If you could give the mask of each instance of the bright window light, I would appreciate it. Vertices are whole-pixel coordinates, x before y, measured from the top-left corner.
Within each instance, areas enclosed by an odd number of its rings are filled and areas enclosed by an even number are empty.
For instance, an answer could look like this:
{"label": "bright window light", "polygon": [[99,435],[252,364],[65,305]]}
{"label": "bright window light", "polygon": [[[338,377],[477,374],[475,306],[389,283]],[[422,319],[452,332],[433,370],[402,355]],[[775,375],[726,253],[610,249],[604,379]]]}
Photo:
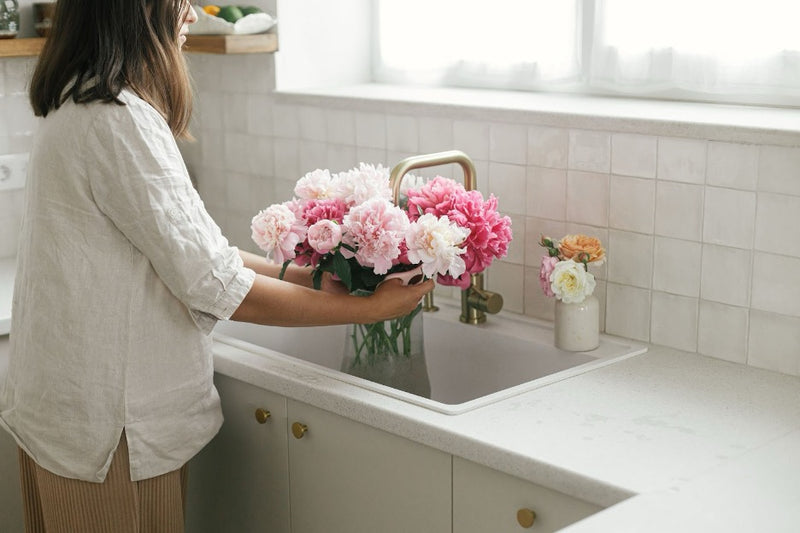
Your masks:
{"label": "bright window light", "polygon": [[756,2],[732,2],[728,0],[466,0],[375,0],[377,11],[373,76],[379,82],[603,94],[800,107],[800,0],[760,0]]}
{"label": "bright window light", "polygon": [[402,71],[424,76],[424,72],[438,72],[442,75],[453,73],[453,69],[464,68],[468,70],[491,72],[523,67],[544,77],[563,77],[576,73],[576,2],[572,0],[554,2],[547,0],[433,0],[382,0],[378,12],[379,52],[382,68],[388,71]]}

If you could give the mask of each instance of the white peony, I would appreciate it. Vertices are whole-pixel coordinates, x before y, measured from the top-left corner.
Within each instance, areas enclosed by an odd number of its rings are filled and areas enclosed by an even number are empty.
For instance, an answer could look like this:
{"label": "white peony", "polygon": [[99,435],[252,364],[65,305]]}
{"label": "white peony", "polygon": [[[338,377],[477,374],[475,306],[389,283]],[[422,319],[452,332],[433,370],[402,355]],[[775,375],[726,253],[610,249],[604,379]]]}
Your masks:
{"label": "white peony", "polygon": [[411,174],[404,174],[399,190],[399,196],[407,196],[407,190],[417,190],[421,188],[426,183],[426,179],[422,177]]}
{"label": "white peony", "polygon": [[467,251],[460,247],[471,231],[467,228],[463,228],[453,223],[445,216],[437,218],[434,214],[425,214],[409,226],[406,232],[407,256],[411,263],[422,263],[423,273],[430,278],[437,274],[449,274],[453,277],[457,277],[464,273],[466,269],[465,261],[459,256]]}
{"label": "white peony", "polygon": [[588,296],[592,294],[595,288],[596,283],[593,275],[585,270],[582,264],[577,263],[571,259],[558,262],[549,277],[551,288],[556,297],[566,303],[580,303]]}
{"label": "white peony", "polygon": [[295,195],[300,199],[311,200],[328,198],[332,195],[333,179],[328,169],[318,169],[308,173],[297,181],[294,190]]}
{"label": "white peony", "polygon": [[391,200],[392,196],[389,181],[389,169],[380,165],[360,163],[359,167],[333,175],[332,192],[330,196],[343,199],[348,206],[359,205],[371,199],[380,198]]}

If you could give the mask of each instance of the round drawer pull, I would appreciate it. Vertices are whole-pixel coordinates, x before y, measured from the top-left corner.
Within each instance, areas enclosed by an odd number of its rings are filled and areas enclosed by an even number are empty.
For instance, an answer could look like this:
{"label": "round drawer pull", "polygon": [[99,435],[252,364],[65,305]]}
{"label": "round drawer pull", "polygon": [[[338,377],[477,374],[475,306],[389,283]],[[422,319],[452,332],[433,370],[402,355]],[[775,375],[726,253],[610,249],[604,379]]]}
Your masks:
{"label": "round drawer pull", "polygon": [[294,438],[301,439],[308,430],[308,426],[299,422],[294,422],[291,427]]}
{"label": "round drawer pull", "polygon": [[522,508],[517,511],[517,520],[520,526],[524,528],[528,528],[532,527],[536,517],[536,513],[532,510],[527,508]]}
{"label": "round drawer pull", "polygon": [[256,421],[260,424],[264,424],[271,417],[271,413],[269,410],[262,408],[257,408],[255,411],[255,417]]}

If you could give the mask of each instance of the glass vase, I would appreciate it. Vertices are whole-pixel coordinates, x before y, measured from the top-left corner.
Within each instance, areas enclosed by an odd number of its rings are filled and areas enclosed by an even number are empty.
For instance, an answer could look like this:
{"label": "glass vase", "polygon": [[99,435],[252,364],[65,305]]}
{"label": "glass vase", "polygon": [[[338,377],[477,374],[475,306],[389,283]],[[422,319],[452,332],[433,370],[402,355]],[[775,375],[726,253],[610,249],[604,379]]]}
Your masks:
{"label": "glass vase", "polygon": [[430,398],[431,389],[425,360],[423,330],[423,316],[420,305],[413,312],[403,317],[370,324],[351,324],[347,326],[346,342],[340,371],[374,382],[426,398]]}
{"label": "glass vase", "polygon": [[590,295],[579,303],[566,303],[557,299],[555,303],[554,338],[555,347],[568,351],[589,351],[599,347],[599,303],[595,295]]}

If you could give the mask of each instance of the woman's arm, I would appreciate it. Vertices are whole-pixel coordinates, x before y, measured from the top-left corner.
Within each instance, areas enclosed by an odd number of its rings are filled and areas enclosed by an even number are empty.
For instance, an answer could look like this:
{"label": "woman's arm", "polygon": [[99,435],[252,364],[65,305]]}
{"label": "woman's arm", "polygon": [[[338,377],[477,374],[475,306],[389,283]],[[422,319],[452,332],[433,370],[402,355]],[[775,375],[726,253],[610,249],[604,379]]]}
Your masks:
{"label": "woman's arm", "polygon": [[[239,250],[239,254],[243,261],[245,266],[258,274],[273,278],[279,278],[282,265],[271,263],[261,256],[245,251]],[[288,282],[305,287],[313,288],[313,280],[312,276],[313,272],[312,268],[302,267],[291,263],[286,270],[283,279]],[[321,284],[321,289],[326,292],[343,293],[347,293],[346,287],[339,281],[333,279],[329,273],[325,272],[322,277]]]}
{"label": "woman's arm", "polygon": [[[275,264],[271,263],[261,256],[243,250],[239,250],[239,254],[243,261],[245,267],[249,268],[258,274],[273,278],[278,278],[282,267],[282,264]],[[292,264],[286,269],[283,279],[288,282],[310,288],[312,287],[312,270]]]}
{"label": "woman's arm", "polygon": [[408,314],[415,308],[423,296],[434,288],[434,282],[430,280],[411,286],[403,286],[400,280],[391,280],[380,285],[372,296],[360,296],[316,290],[263,275],[257,274],[253,285],[241,304],[231,316],[231,320],[279,326],[307,326],[330,325],[353,323],[371,323],[398,317]]}

